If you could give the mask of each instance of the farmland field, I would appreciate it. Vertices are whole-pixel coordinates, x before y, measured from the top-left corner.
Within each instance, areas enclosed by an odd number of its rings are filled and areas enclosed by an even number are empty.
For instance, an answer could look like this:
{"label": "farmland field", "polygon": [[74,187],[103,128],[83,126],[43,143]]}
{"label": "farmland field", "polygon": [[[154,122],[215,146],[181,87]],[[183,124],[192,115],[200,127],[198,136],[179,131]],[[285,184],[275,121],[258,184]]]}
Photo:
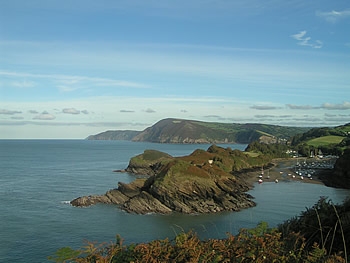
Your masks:
{"label": "farmland field", "polygon": [[345,138],[341,136],[329,135],[330,136],[317,137],[319,138],[312,139],[307,142],[308,145],[316,147],[326,145],[333,144],[337,144],[341,142],[341,141]]}

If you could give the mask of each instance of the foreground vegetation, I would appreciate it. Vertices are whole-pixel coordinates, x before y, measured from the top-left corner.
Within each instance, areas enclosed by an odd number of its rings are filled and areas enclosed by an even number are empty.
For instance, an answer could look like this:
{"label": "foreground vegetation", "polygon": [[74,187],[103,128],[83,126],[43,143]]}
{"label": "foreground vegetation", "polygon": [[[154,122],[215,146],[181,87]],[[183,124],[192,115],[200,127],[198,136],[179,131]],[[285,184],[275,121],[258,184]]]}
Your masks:
{"label": "foreground vegetation", "polygon": [[253,229],[243,229],[235,236],[230,234],[224,239],[216,239],[200,240],[194,232],[182,233],[176,236],[174,240],[157,240],[147,243],[124,245],[122,240],[118,235],[116,242],[111,244],[101,244],[89,243],[81,249],[75,250],[68,247],[58,250],[55,255],[48,258],[52,261],[59,262],[187,262],[316,262],[348,262],[349,258],[350,213],[350,200],[345,201],[342,205],[335,205],[331,202],[322,197],[313,207],[308,209],[299,216],[284,223],[277,228],[269,228],[267,223],[263,222]]}

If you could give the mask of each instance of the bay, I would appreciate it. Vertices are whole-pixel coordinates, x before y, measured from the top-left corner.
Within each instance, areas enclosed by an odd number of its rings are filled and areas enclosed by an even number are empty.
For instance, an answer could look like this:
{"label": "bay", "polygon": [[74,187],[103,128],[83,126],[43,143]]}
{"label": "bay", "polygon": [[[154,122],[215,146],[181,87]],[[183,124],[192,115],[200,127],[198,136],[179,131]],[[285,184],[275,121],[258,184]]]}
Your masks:
{"label": "bay", "polygon": [[[267,221],[270,226],[274,226],[298,214],[307,207],[311,206],[322,196],[327,196],[337,203],[349,196],[349,190],[330,188],[320,185],[291,182],[275,184],[270,182],[258,185],[249,193],[256,198],[257,206],[237,213],[227,212],[210,215],[138,215],[125,213],[113,205],[98,205],[86,208],[71,207],[67,202],[79,196],[93,194],[103,194],[108,190],[116,187],[118,181],[127,183],[133,181],[137,176],[126,173],[115,173],[113,170],[126,168],[131,157],[141,153],[146,149],[155,149],[166,152],[174,156],[188,155],[194,150],[200,148],[205,150],[211,145],[189,145],[141,143],[122,141],[53,140],[0,140],[0,262],[47,262],[47,256],[51,255],[58,249],[65,246],[78,248],[84,245],[84,240],[103,242],[115,241],[116,233],[120,235],[126,243],[150,241],[156,239],[173,238],[176,234],[193,229],[202,238],[224,238],[228,232],[235,234],[240,228],[253,227],[260,221]],[[247,145],[222,145],[220,146],[243,150]]]}

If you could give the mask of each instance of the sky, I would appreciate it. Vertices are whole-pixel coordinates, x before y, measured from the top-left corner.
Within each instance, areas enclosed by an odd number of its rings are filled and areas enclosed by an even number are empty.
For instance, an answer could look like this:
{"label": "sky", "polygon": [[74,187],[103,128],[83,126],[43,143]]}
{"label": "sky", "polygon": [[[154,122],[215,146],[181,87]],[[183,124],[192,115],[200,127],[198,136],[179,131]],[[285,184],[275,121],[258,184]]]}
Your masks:
{"label": "sky", "polygon": [[0,0],[0,139],[83,139],[90,135],[109,130],[142,130],[165,118],[175,118],[228,123],[263,123],[280,125],[313,127],[342,125],[350,122],[350,6],[349,0],[330,1],[280,0],[214,0],[98,0]]}

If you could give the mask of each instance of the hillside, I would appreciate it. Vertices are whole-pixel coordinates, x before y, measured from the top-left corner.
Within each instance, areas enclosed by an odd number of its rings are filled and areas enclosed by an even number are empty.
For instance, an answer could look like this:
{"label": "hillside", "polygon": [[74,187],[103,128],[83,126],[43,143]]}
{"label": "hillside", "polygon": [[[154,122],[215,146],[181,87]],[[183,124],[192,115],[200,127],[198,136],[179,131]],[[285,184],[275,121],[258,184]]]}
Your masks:
{"label": "hillside", "polygon": [[[129,134],[132,141],[143,141],[161,143],[245,143],[249,143],[256,140],[259,140],[266,143],[272,143],[286,140],[295,135],[309,130],[309,128],[301,127],[292,127],[252,123],[244,124],[228,123],[206,122],[190,120],[176,119],[169,118],[161,120],[152,126],[147,128],[143,131],[139,132],[135,131],[133,138],[131,133]],[[105,139],[119,138],[121,131],[108,131],[97,135],[93,135],[88,137],[89,140],[107,138]]]}
{"label": "hillside", "polygon": [[314,128],[301,134],[297,134],[291,138],[291,146],[297,149],[301,155],[309,156],[312,153],[316,154],[321,150],[322,153],[328,155],[330,154],[335,155],[341,155],[346,148],[350,146],[350,123],[334,127],[328,127]]}
{"label": "hillside", "polygon": [[112,130],[103,132],[100,133],[95,135],[91,135],[86,138],[88,140],[125,140],[129,141],[133,139],[134,137],[140,133],[140,131],[126,130]]}

